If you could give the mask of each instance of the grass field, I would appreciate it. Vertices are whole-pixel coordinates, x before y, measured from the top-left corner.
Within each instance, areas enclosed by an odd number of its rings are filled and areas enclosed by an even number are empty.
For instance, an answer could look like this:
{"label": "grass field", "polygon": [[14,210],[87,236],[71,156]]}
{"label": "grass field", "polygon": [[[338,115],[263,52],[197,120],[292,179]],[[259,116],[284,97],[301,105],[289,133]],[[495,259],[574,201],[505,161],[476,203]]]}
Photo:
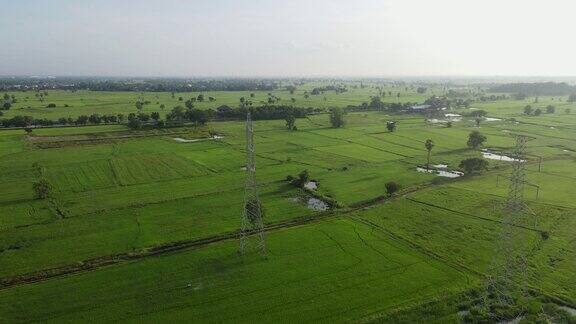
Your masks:
{"label": "grass field", "polygon": [[[239,105],[241,96],[250,100],[256,105],[267,104],[269,95],[280,98],[277,104],[295,105],[301,107],[345,107],[349,105],[358,105],[364,102],[369,102],[371,96],[377,95],[379,91],[374,83],[366,84],[362,89],[359,82],[350,83],[349,91],[342,93],[330,91],[317,95],[309,94],[314,87],[324,85],[310,82],[300,87],[292,94],[287,90],[261,91],[231,91],[174,93],[174,97],[170,92],[147,93],[133,92],[109,92],[79,91],[74,92],[57,90],[47,91],[48,95],[41,101],[33,91],[25,92],[8,92],[9,95],[15,95],[17,101],[11,110],[6,113],[5,117],[11,117],[15,115],[28,115],[39,118],[57,119],[63,117],[70,117],[74,118],[80,115],[89,115],[96,112],[101,115],[122,113],[126,115],[137,111],[135,105],[137,101],[148,102],[141,111],[149,113],[155,111],[165,114],[177,105],[184,106],[185,101],[203,94],[205,98],[212,97],[217,100],[211,102],[207,100],[195,103],[195,107],[202,109],[214,108],[224,105],[235,107]],[[407,89],[403,86],[385,86],[382,90],[393,94],[383,98],[383,102],[419,102],[424,100],[432,94],[442,94],[442,88],[433,86],[427,94],[418,94],[415,89]],[[54,103],[56,108],[47,108],[48,103]],[[400,92],[400,99],[396,96]]]}
{"label": "grass field", "polygon": [[[426,162],[425,139],[434,140],[431,162],[457,169],[462,158],[482,157],[481,151],[466,148],[469,131],[478,130],[487,136],[486,148],[507,153],[515,143],[510,133],[522,133],[535,138],[528,143],[527,180],[540,188],[538,199],[534,187],[526,187],[525,198],[533,214],[526,215],[525,244],[529,249],[529,286],[568,305],[576,306],[576,220],[574,199],[576,172],[576,114],[565,114],[564,107],[576,107],[554,97],[540,97],[537,106],[556,105],[557,113],[523,117],[522,108],[533,100],[475,103],[471,106],[503,120],[483,121],[478,129],[469,117],[450,126],[431,123],[417,115],[388,115],[383,112],[347,113],[345,128],[331,128],[327,113],[296,120],[298,131],[287,131],[282,120],[255,122],[257,177],[264,209],[268,258],[261,261],[255,253],[240,259],[235,234],[239,228],[244,189],[245,141],[242,121],[211,122],[208,126],[132,131],[120,125],[35,129],[30,135],[21,130],[0,130],[0,322],[156,322],[160,321],[245,322],[329,322],[394,321],[398,312],[421,314],[427,302],[457,299],[465,291],[479,287],[491,261],[502,220],[502,205],[507,195],[511,162],[492,160],[484,173],[450,180],[415,170]],[[152,102],[143,109],[154,112],[161,103],[169,109],[191,94],[124,93],[51,91],[42,104],[30,93],[16,93],[19,102],[4,117],[25,113],[37,117],[55,118],[94,113],[135,112],[134,101],[142,97]],[[346,93],[302,97],[315,84],[308,84],[293,95],[301,106],[328,107],[365,103],[377,91],[374,87],[355,88]],[[287,175],[294,176],[306,169],[319,186],[313,194],[286,183]],[[223,104],[234,105],[247,93],[221,92],[209,93],[217,102],[198,104],[202,108],[213,108]],[[38,179],[38,167],[54,187],[51,199],[36,199],[32,187]],[[427,322],[458,322],[457,308],[451,304],[440,313],[426,313]],[[324,212],[307,208],[306,200],[312,196],[336,201],[338,207]],[[424,95],[396,86],[389,91],[401,92],[401,101],[421,102],[439,87]],[[398,181],[404,189],[394,197],[386,197],[386,182]],[[210,129],[221,135],[221,139],[179,143],[175,138],[197,139],[206,137]],[[397,120],[396,132],[386,130],[386,120]],[[291,95],[286,91],[274,91],[287,104]],[[53,101],[57,108],[42,107]],[[256,92],[256,100],[268,94]],[[458,109],[457,114],[472,110]]]}

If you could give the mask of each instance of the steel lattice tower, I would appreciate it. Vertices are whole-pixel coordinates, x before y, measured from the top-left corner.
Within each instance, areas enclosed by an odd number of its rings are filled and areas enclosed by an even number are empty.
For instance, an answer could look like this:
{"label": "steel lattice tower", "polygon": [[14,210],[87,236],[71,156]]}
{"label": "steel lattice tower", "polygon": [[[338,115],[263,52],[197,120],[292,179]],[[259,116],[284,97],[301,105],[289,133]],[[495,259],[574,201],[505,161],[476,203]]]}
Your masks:
{"label": "steel lattice tower", "polygon": [[526,208],[524,201],[524,190],[526,182],[526,143],[531,138],[521,135],[515,135],[516,143],[511,155],[513,160],[507,199],[504,206],[501,232],[496,243],[493,259],[487,280],[487,292],[484,302],[486,307],[490,307],[490,305],[509,306],[515,302],[515,298],[522,297],[526,286],[526,255],[525,236],[527,223],[525,214]]}
{"label": "steel lattice tower", "polygon": [[247,153],[246,176],[244,202],[241,225],[240,242],[239,252],[242,256],[249,249],[250,241],[250,236],[253,236],[254,247],[261,255],[264,259],[266,256],[266,248],[264,236],[263,217],[262,208],[259,197],[255,172],[255,161],[254,157],[255,153],[253,128],[250,111],[248,112],[246,123],[246,149]]}

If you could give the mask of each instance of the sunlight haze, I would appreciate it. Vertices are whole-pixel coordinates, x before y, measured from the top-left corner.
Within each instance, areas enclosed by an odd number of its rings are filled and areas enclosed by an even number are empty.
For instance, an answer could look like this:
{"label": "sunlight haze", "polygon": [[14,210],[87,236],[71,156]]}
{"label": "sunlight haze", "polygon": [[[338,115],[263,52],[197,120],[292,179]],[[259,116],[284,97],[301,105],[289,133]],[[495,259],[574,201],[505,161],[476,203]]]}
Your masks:
{"label": "sunlight haze", "polygon": [[506,1],[409,0],[359,1],[324,0],[316,1],[231,1],[227,0],[205,1],[67,1],[59,0],[37,1],[2,1],[0,3],[5,13],[0,21],[0,75],[94,75],[117,76],[335,76],[518,75],[571,76],[576,74],[573,15],[576,11],[576,2],[567,0],[531,1],[510,0]]}

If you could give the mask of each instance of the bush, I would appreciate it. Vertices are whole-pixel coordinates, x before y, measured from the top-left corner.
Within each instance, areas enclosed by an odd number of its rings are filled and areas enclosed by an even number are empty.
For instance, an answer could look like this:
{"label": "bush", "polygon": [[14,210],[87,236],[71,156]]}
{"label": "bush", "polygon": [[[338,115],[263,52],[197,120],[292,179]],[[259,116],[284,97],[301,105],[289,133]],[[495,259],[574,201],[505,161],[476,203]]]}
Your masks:
{"label": "bush", "polygon": [[388,196],[391,196],[397,192],[401,189],[401,185],[396,182],[392,181],[385,183],[385,186]]}
{"label": "bush", "polygon": [[473,157],[475,158],[470,158],[462,160],[460,163],[459,167],[464,170],[466,174],[471,174],[480,172],[487,169],[488,167],[488,162],[485,160],[481,158],[477,158]]}
{"label": "bush", "polygon": [[52,103],[49,103],[47,106],[47,108],[56,108],[56,104]]}
{"label": "bush", "polygon": [[478,131],[472,131],[469,135],[468,142],[467,140],[467,145],[471,148],[476,149],[479,147],[487,140],[486,136],[485,136]]}
{"label": "bush", "polygon": [[142,121],[138,119],[131,119],[127,124],[130,129],[135,130],[140,130],[142,127]]}
{"label": "bush", "polygon": [[344,126],[345,123],[344,118],[344,111],[340,108],[332,108],[330,112],[330,120],[332,127],[337,128]]}
{"label": "bush", "polygon": [[46,179],[42,178],[33,184],[33,188],[37,199],[44,199],[48,198],[51,194],[52,190],[52,186]]}

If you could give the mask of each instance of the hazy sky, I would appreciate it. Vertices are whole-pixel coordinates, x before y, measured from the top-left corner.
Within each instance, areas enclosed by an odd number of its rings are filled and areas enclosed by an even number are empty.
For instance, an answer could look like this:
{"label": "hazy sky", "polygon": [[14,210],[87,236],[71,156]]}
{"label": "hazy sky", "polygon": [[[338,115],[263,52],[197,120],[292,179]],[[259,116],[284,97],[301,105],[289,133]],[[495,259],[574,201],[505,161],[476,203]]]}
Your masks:
{"label": "hazy sky", "polygon": [[576,0],[570,0],[249,0],[4,0],[0,0],[0,75],[233,76],[339,76],[504,75],[576,75]]}

